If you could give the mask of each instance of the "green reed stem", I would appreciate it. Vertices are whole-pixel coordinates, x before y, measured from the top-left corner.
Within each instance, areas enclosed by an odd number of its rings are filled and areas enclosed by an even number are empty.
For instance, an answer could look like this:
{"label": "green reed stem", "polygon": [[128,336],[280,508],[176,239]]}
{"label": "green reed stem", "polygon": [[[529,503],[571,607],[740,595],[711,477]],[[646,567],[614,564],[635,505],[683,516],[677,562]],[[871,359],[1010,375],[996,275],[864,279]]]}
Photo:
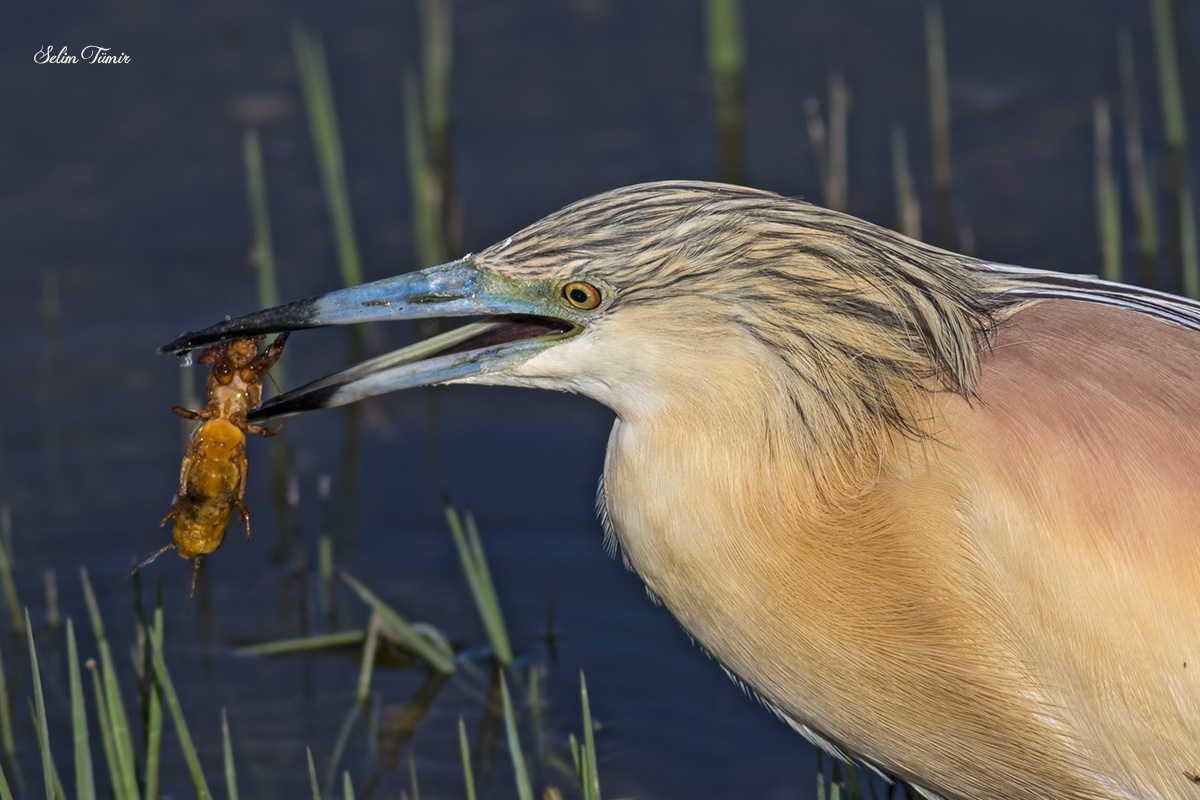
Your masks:
{"label": "green reed stem", "polygon": [[95,800],[96,795],[85,704],[77,645],[72,619],[67,618],[66,625],[67,655],[72,723],[76,796],[77,800]]}
{"label": "green reed stem", "polygon": [[81,582],[100,658],[100,677],[103,687],[103,701],[111,743],[113,760],[109,768],[113,770],[114,781],[119,785],[118,797],[123,799],[139,797],[132,736],[110,647],[106,637],[98,603],[86,571],[81,569]]}
{"label": "green reed stem", "polygon": [[313,800],[321,800],[321,794],[317,779],[315,764],[313,758],[311,748],[306,748],[308,770]]}
{"label": "green reed stem", "polygon": [[1186,145],[1186,121],[1176,42],[1175,20],[1171,8],[1171,0],[1151,0],[1151,4],[1165,139],[1168,147],[1182,147]]}
{"label": "green reed stem", "polygon": [[226,709],[222,707],[221,720],[223,759],[224,773],[227,791],[228,800],[238,800],[238,794],[235,763]]}
{"label": "green reed stem", "polygon": [[91,674],[94,697],[102,746],[108,771],[112,796],[120,800],[132,800],[124,793],[124,784],[120,778],[120,768],[113,739],[111,726],[104,698],[104,691],[97,662],[93,659],[88,659],[85,663],[85,667]]}
{"label": "green reed stem", "polygon": [[[243,157],[246,176],[247,196],[252,228],[251,260],[256,274],[259,305],[264,308],[276,306],[280,303],[275,257],[273,249],[268,198],[266,187],[264,163],[260,139],[257,130],[249,129],[243,135]],[[283,357],[272,367],[272,376],[278,384],[285,385]],[[273,342],[277,335],[273,335],[267,338],[267,343]]]}
{"label": "green reed stem", "polygon": [[6,502],[0,508],[0,588],[2,588],[9,614],[14,630],[19,633],[24,631],[24,617],[17,593],[14,575],[14,565],[11,509]]}
{"label": "green reed stem", "polygon": [[517,789],[520,800],[534,800],[534,795],[517,730],[515,716],[509,691],[505,677],[501,672],[500,680],[505,728],[512,766]]}
{"label": "green reed stem", "polygon": [[715,118],[722,180],[729,183],[740,183],[742,179],[743,137],[744,114],[743,107],[745,60],[745,45],[740,4],[737,0],[706,0],[707,52],[710,77],[715,105]]}
{"label": "green reed stem", "polygon": [[584,731],[584,744],[580,752],[581,779],[585,800],[601,800],[600,786],[594,737],[594,727],[590,711],[589,700],[585,677],[581,670],[580,676],[581,702]]}
{"label": "green reed stem", "polygon": [[1109,281],[1120,281],[1122,272],[1121,228],[1119,198],[1112,153],[1112,126],[1108,99],[1098,98],[1094,104],[1095,174],[1095,201],[1098,241],[1102,267],[1100,276]]}
{"label": "green reed stem", "polygon": [[[146,682],[147,724],[146,769],[146,797],[157,798],[159,793],[163,719],[162,696],[162,687],[153,668],[152,652],[147,652],[149,669],[144,677]],[[153,615],[151,630],[149,632],[151,651],[155,647],[162,648],[164,637],[164,619],[161,604],[161,591]]]}
{"label": "green reed stem", "polygon": [[13,800],[13,796],[10,789],[7,777],[4,771],[2,759],[0,761],[0,800]]}
{"label": "green reed stem", "polygon": [[841,73],[835,72],[830,74],[828,81],[829,105],[829,119],[828,184],[826,188],[826,203],[835,210],[846,211],[848,202],[848,117],[850,98]]}
{"label": "green reed stem", "polygon": [[1184,185],[1180,214],[1181,223],[1182,275],[1182,290],[1184,295],[1194,300],[1200,300],[1200,243],[1198,239],[1193,196],[1190,186]]}
{"label": "green reed stem", "polygon": [[942,246],[953,250],[958,248],[958,226],[955,222],[951,149],[948,70],[942,12],[940,6],[931,3],[925,10],[926,55],[930,100],[930,114],[935,202],[938,214]]}
{"label": "green reed stem", "polygon": [[343,284],[348,287],[361,284],[364,279],[355,235],[342,146],[333,94],[327,65],[322,45],[317,36],[308,34],[300,25],[293,28],[293,48],[325,196],[334,231]]}
{"label": "green reed stem", "polygon": [[476,800],[476,794],[474,777],[471,762],[468,739],[463,719],[460,715],[458,722],[458,736],[463,770],[466,795],[466,800]]}
{"label": "green reed stem", "polygon": [[47,626],[54,630],[61,624],[56,576],[55,569],[44,569],[43,578],[45,601],[45,614]]}
{"label": "green reed stem", "polygon": [[[162,643],[153,637],[151,641],[155,676],[161,687],[169,709],[180,745],[199,800],[211,800],[211,793],[199,762],[198,756],[183,714],[182,709],[164,660]],[[160,607],[156,613],[161,613]]]}
{"label": "green reed stem", "polygon": [[1188,261],[1188,252],[1195,244],[1187,242],[1189,225],[1194,226],[1194,221],[1188,221],[1191,204],[1186,185],[1186,125],[1178,60],[1175,21],[1170,0],[1151,0],[1165,143],[1166,207],[1166,229],[1165,248],[1168,262],[1175,273],[1179,275],[1185,287],[1193,287],[1200,282],[1196,275],[1197,264]]}
{"label": "green reed stem", "polygon": [[15,757],[16,753],[15,742],[7,682],[3,661],[3,653],[0,651],[0,746],[3,750],[4,760],[11,764],[15,764]]}
{"label": "green reed stem", "polygon": [[906,136],[903,126],[898,124],[893,126],[891,140],[893,173],[898,231],[914,239],[921,239],[921,211],[910,166]]}
{"label": "green reed stem", "polygon": [[1132,38],[1128,30],[1122,30],[1119,39],[1119,65],[1123,127],[1126,160],[1130,183],[1130,193],[1137,220],[1140,284],[1152,289],[1156,282],[1156,268],[1158,253],[1158,222],[1150,176],[1147,167],[1143,140],[1140,105]]}
{"label": "green reed stem", "polygon": [[424,658],[438,671],[447,674],[452,673],[455,668],[452,651],[440,640],[422,635],[404,618],[372,592],[348,574],[343,572],[340,577],[366,603],[411,647]]}
{"label": "green reed stem", "polygon": [[436,177],[431,165],[428,143],[426,136],[428,127],[422,117],[423,109],[416,80],[411,74],[405,74],[403,85],[403,95],[406,149],[414,228],[414,238],[419,266],[426,267],[443,263],[448,259],[445,241],[440,223],[441,198]]}
{"label": "green reed stem", "polygon": [[25,615],[25,629],[29,651],[34,689],[38,743],[42,761],[44,786],[47,800],[55,800],[55,772],[50,748],[49,733],[39,665],[27,609]]}
{"label": "green reed stem", "polygon": [[466,514],[464,525],[454,507],[446,506],[445,512],[451,532],[471,593],[493,649],[494,656],[499,663],[506,666],[512,661],[513,653],[501,610],[479,534],[472,515]]}

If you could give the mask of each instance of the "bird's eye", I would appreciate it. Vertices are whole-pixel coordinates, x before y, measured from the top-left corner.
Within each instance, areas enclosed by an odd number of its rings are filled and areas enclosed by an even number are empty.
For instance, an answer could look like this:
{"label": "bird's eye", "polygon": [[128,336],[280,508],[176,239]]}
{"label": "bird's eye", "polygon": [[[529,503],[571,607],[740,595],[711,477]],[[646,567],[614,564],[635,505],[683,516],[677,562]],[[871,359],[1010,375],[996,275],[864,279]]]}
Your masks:
{"label": "bird's eye", "polygon": [[563,286],[562,291],[563,297],[575,308],[583,310],[590,310],[596,308],[601,302],[602,298],[599,289],[589,283],[582,281],[573,281]]}

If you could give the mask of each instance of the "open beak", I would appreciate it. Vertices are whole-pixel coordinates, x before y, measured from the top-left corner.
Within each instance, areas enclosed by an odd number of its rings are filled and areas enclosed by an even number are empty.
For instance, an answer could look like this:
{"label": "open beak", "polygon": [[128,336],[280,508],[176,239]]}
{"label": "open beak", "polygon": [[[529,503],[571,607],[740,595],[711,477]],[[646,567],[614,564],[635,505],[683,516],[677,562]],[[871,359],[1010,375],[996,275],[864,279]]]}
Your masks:
{"label": "open beak", "polygon": [[[266,309],[183,335],[159,349],[164,353],[182,353],[223,340],[310,328],[382,320],[474,317],[483,318],[405,348],[378,357],[270,399],[248,417],[253,423],[315,409],[337,406],[399,389],[459,381],[476,376],[513,369],[549,346],[580,333],[584,325],[565,308],[552,307],[546,300],[545,281],[512,279],[479,267],[470,256],[458,261]],[[546,316],[549,311],[563,316]]]}

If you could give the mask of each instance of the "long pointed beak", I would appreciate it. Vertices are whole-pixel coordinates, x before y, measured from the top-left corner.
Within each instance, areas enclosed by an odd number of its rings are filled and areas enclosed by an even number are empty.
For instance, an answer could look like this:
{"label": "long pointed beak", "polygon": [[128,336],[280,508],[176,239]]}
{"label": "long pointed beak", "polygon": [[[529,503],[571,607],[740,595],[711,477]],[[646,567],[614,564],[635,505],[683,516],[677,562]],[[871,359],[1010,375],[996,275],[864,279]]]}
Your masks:
{"label": "long pointed beak", "polygon": [[[351,402],[398,389],[453,382],[513,368],[549,346],[583,331],[582,320],[572,319],[568,310],[548,307],[537,281],[515,280],[477,267],[470,256],[458,261],[266,309],[184,334],[159,349],[162,353],[180,353],[223,340],[317,327],[374,321],[444,317],[486,317],[405,348],[380,356],[270,399],[249,416],[253,422]],[[545,316],[550,309],[557,316]]]}

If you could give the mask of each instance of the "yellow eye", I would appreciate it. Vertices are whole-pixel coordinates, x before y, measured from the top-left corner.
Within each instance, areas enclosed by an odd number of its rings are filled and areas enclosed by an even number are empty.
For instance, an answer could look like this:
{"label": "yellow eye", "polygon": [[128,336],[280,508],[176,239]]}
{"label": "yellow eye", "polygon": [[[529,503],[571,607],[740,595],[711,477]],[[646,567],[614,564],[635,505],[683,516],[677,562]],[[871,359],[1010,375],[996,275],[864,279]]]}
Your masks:
{"label": "yellow eye", "polygon": [[573,281],[563,286],[562,291],[563,297],[573,306],[581,310],[590,310],[595,308],[601,303],[602,297],[599,289],[589,283],[581,281]]}

